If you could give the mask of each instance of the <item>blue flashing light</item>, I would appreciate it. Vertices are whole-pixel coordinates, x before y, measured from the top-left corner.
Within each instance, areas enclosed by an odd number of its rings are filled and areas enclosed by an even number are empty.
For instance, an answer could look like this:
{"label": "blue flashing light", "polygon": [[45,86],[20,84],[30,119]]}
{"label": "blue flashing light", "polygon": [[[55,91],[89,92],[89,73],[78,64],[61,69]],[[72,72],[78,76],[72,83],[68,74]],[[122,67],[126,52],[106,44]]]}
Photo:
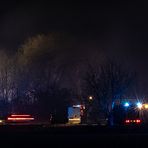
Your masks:
{"label": "blue flashing light", "polygon": [[129,107],[129,103],[127,102],[125,102],[124,106],[127,107]]}

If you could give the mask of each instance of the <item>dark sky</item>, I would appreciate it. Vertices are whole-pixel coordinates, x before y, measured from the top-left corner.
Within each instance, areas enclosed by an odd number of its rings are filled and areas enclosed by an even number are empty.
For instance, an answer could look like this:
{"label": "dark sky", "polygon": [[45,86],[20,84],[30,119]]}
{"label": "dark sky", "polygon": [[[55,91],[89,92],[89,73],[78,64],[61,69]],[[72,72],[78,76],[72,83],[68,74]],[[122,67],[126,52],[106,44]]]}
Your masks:
{"label": "dark sky", "polygon": [[36,1],[32,2],[21,2],[11,1],[5,0],[7,1],[2,2],[0,6],[0,42],[2,46],[9,46],[13,48],[14,45],[18,45],[21,40],[33,34],[57,30],[73,33],[82,40],[89,41],[94,40],[98,43],[105,48],[130,48],[128,49],[142,48],[142,49],[147,47],[147,35],[148,31],[147,26],[148,22],[147,21],[147,5],[143,4],[135,3],[109,3],[105,2],[99,3],[72,3],[46,2],[42,1],[40,2]]}
{"label": "dark sky", "polygon": [[52,31],[62,31],[67,32],[76,38],[86,46],[89,42],[89,45],[93,44],[99,49],[104,50],[107,54],[120,58],[124,57],[124,59],[138,71],[142,78],[148,82],[148,72],[147,68],[148,62],[148,21],[148,6],[146,3],[138,2],[131,3],[121,2],[105,2],[105,1],[98,3],[84,2],[86,3],[73,3],[53,2],[49,1],[48,3],[43,1],[38,2],[38,1],[31,2],[29,1],[25,2],[19,1],[10,1],[6,0],[1,2],[0,9],[0,47],[5,48],[10,51],[15,51],[21,44],[24,40],[30,36],[40,33],[46,33]]}

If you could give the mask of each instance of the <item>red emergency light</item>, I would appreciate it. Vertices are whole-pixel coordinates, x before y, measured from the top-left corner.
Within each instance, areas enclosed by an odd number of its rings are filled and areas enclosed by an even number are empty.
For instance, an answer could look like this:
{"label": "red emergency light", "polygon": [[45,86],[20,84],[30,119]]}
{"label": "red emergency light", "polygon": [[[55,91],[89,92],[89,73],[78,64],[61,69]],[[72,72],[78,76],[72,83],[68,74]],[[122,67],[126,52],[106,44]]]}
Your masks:
{"label": "red emergency light", "polygon": [[125,121],[126,124],[134,123],[138,123],[136,124],[141,123],[141,120],[139,119],[133,119],[135,120],[131,119],[133,120],[127,119]]}

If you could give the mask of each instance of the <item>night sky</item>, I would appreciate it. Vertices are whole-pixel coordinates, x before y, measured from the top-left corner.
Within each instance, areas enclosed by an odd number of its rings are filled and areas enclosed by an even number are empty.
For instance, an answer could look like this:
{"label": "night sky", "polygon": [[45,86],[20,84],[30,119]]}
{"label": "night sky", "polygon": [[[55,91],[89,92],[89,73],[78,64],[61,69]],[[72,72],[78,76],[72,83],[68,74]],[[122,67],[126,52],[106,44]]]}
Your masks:
{"label": "night sky", "polygon": [[24,2],[10,1],[6,0],[1,2],[0,9],[0,48],[10,51],[14,52],[28,37],[41,33],[47,33],[53,31],[60,31],[68,33],[82,43],[82,47],[86,47],[88,43],[89,46],[102,51],[108,55],[120,59],[124,58],[124,62],[125,61],[139,73],[141,80],[145,83],[144,85],[148,84],[148,67],[147,69],[148,61],[148,49],[148,5],[145,3],[140,3],[136,2],[132,3],[121,2],[113,3],[109,2],[91,3],[80,3],[46,2],[42,1],[38,2],[37,1],[31,2]]}

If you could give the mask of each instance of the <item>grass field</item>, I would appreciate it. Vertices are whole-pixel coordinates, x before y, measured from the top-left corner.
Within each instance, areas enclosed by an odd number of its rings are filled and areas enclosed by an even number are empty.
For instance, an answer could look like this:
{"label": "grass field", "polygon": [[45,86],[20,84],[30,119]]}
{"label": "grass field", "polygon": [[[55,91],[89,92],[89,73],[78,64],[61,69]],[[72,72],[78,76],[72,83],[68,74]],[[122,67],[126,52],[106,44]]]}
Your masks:
{"label": "grass field", "polygon": [[51,126],[35,125],[7,125],[5,126],[0,126],[0,143],[5,147],[20,147],[18,148],[25,147],[58,147],[62,148],[69,147],[69,148],[74,147],[76,148],[81,147],[88,147],[88,146],[93,148],[96,147],[131,147],[146,147],[146,146],[148,142],[148,127],[111,127],[89,126],[57,126],[49,127]]}

